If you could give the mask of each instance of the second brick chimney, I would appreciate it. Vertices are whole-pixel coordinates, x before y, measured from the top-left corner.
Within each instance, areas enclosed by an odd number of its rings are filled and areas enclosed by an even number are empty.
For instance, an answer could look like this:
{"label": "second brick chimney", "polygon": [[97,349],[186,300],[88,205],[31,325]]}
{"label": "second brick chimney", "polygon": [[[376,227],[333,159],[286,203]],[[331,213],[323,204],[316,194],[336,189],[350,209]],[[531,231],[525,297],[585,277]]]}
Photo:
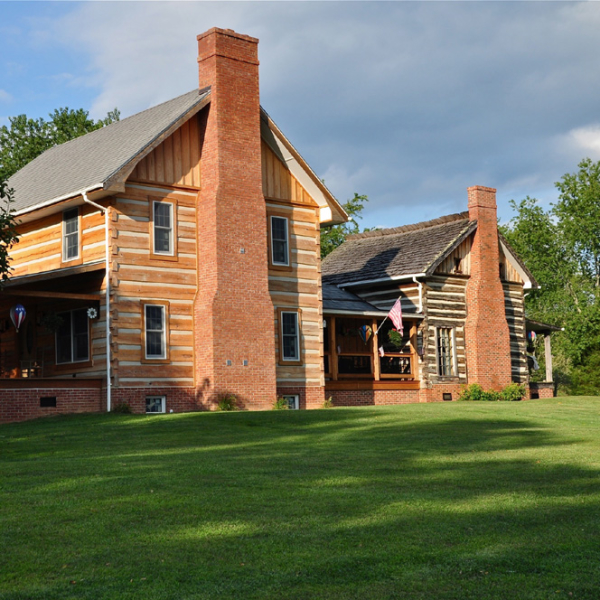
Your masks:
{"label": "second brick chimney", "polygon": [[507,324],[504,294],[499,268],[499,244],[497,222],[496,189],[477,186],[468,188],[468,201],[469,217],[471,221],[478,221],[471,251],[471,274],[466,288],[467,316],[465,327],[465,337],[468,383],[480,383],[485,389],[498,390],[511,382],[511,361],[509,329]]}
{"label": "second brick chimney", "polygon": [[257,39],[228,30],[214,28],[198,36],[199,88],[211,86],[210,105],[202,114],[201,188],[197,212],[198,292],[195,303],[196,382],[199,403],[210,407],[220,394],[234,393],[246,408],[270,408],[276,398],[274,311],[268,288],[267,226],[266,209],[262,188],[260,120]]}

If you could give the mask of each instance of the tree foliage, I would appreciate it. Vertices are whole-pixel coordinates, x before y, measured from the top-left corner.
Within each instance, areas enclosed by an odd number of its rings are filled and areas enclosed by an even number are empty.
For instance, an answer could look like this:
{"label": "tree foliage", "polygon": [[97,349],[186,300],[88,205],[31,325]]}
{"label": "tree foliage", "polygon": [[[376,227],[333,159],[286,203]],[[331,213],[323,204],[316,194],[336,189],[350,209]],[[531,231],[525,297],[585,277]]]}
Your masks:
{"label": "tree foliage", "polygon": [[18,241],[16,233],[14,214],[11,208],[12,192],[7,186],[6,182],[0,179],[0,289],[8,278],[10,270],[10,262],[9,252],[12,246]]}
{"label": "tree foliage", "polygon": [[368,198],[366,195],[360,195],[355,193],[353,198],[342,205],[349,217],[349,221],[342,224],[322,227],[320,240],[321,254],[321,258],[325,258],[329,254],[336,248],[342,244],[348,235],[361,232],[357,220],[362,218],[361,213]]}
{"label": "tree foliage", "polygon": [[594,368],[600,361],[600,164],[585,158],[576,173],[564,175],[556,185],[559,191],[558,201],[545,211],[535,199],[527,198],[519,203],[511,202],[516,215],[503,230],[509,242],[524,261],[542,288],[531,291],[526,299],[527,316],[533,319],[552,323],[564,327],[565,331],[553,336],[553,347],[558,359],[556,363],[569,377],[572,393],[600,391],[600,372]]}
{"label": "tree foliage", "polygon": [[49,120],[28,118],[25,114],[14,117],[9,117],[10,126],[4,125],[0,127],[0,180],[6,180],[32,160],[48,149],[105,126],[120,119],[120,112],[116,108],[107,114],[107,118],[96,121],[90,118],[88,112],[82,109],[73,110],[66,108],[55,109],[49,116]]}

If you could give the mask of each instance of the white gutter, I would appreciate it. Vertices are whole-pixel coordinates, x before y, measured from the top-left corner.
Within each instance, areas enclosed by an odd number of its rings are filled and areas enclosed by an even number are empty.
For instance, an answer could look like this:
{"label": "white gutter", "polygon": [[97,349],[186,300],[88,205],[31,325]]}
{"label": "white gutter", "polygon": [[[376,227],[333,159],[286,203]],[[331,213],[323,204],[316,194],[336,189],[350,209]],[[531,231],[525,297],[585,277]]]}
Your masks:
{"label": "white gutter", "polygon": [[421,273],[413,274],[397,276],[391,276],[384,278],[368,280],[339,284],[336,286],[342,289],[349,287],[357,286],[375,283],[380,283],[392,281],[415,280],[415,278],[427,276],[425,272]]}
{"label": "white gutter", "polygon": [[106,298],[105,305],[106,315],[105,319],[106,327],[106,352],[107,404],[107,412],[111,412],[111,357],[110,334],[110,291],[109,242],[109,212],[107,207],[104,207],[90,200],[87,196],[88,190],[82,190],[81,192],[84,202],[98,209],[104,214],[105,220],[105,268],[106,290]]}
{"label": "white gutter", "polygon": [[417,280],[418,275],[414,275],[412,279],[418,286],[419,296],[419,306],[418,311],[419,313],[423,313],[423,286],[422,282],[418,281]]}
{"label": "white gutter", "polygon": [[99,183],[88,187],[83,190],[76,192],[70,192],[66,194],[27,208],[21,210],[14,213],[16,217],[29,213],[59,202],[73,198],[75,198],[80,195],[83,196],[85,202],[92,204],[95,204],[87,199],[87,193],[99,189],[103,189],[103,184]]}

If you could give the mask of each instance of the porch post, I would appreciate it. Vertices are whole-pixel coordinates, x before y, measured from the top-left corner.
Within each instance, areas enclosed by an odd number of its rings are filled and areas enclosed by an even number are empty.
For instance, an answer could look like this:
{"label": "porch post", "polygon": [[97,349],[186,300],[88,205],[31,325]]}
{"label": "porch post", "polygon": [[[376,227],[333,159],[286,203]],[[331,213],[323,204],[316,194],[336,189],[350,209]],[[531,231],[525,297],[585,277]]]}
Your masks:
{"label": "porch post", "polygon": [[544,335],[545,360],[546,372],[546,382],[553,382],[552,356],[551,351],[551,337],[549,333]]}
{"label": "porch post", "polygon": [[373,336],[373,345],[374,377],[375,381],[380,381],[380,363],[379,348],[377,328],[377,320],[373,318],[372,322]]}
{"label": "porch post", "polygon": [[336,317],[332,316],[330,319],[330,326],[329,331],[330,339],[330,369],[331,379],[335,382],[338,378],[338,357],[336,341]]}

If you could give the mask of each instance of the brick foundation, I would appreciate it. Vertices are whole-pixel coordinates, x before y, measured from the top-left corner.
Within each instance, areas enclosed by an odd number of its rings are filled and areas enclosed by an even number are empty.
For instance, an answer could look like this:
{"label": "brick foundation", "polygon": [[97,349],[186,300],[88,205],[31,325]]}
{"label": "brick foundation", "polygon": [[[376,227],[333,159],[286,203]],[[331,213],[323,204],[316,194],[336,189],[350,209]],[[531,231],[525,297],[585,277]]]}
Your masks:
{"label": "brick foundation", "polygon": [[[99,381],[87,383],[88,387],[81,386],[73,387],[58,387],[54,385],[43,387],[32,387],[12,382],[4,384],[0,390],[0,423],[7,423],[28,420],[46,416],[61,414],[101,412],[105,410],[105,390]],[[40,407],[41,398],[56,398],[56,406]],[[14,387],[8,387],[11,383]]]}
{"label": "brick foundation", "polygon": [[554,384],[551,382],[541,382],[537,383],[530,383],[528,391],[528,399],[534,399],[553,398],[555,394],[554,393]]}
{"label": "brick foundation", "polygon": [[277,387],[277,396],[280,397],[284,395],[299,395],[299,409],[309,409],[322,408],[326,397],[324,388],[320,387]]}

